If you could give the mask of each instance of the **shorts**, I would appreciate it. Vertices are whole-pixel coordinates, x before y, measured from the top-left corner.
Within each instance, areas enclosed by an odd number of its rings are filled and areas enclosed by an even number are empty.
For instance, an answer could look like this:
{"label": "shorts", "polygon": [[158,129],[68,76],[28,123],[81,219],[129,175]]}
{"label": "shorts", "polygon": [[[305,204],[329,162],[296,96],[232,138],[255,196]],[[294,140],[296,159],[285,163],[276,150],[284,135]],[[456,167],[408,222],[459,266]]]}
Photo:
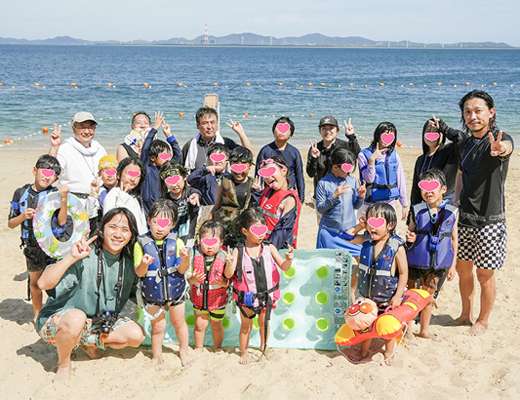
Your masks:
{"label": "shorts", "polygon": [[[82,332],[80,341],[78,345],[90,346],[105,349],[105,340],[109,335],[94,330],[92,318],[87,318],[84,328]],[[65,310],[60,310],[49,317],[41,329],[38,333],[41,338],[46,342],[56,346],[57,327],[60,319],[69,309]],[[129,318],[124,316],[120,316],[114,325],[113,330],[117,329],[128,323],[135,322]]]}
{"label": "shorts", "polygon": [[504,263],[506,254],[507,237],[506,222],[498,222],[500,223],[486,225],[481,227],[469,227],[458,224],[458,258],[467,261],[473,261],[475,266],[482,269],[500,270]]}
{"label": "shorts", "polygon": [[174,306],[180,305],[185,303],[185,293],[182,294],[182,295],[177,298],[170,301],[162,302],[150,301],[152,300],[145,299],[146,306],[156,306],[164,308],[168,308]]}
{"label": "shorts", "polygon": [[195,313],[204,314],[209,314],[210,319],[214,321],[221,321],[224,319],[226,311],[226,306],[210,311],[204,310],[200,310],[194,307],[193,308],[193,309]]}
{"label": "shorts", "polygon": [[24,255],[26,259],[26,264],[28,272],[36,272],[41,271],[47,267],[47,265],[54,264],[57,260],[50,257],[38,246],[26,246],[23,250]]}

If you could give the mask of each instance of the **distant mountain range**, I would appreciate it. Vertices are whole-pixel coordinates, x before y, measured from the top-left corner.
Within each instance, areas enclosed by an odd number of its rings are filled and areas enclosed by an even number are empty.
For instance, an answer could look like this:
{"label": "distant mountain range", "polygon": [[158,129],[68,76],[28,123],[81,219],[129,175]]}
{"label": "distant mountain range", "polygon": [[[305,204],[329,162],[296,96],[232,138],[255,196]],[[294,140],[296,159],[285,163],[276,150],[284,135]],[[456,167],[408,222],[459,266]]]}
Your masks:
{"label": "distant mountain range", "polygon": [[[502,42],[465,42],[445,44],[441,43],[422,43],[407,41],[406,40],[397,42],[389,41],[375,41],[358,36],[340,37],[330,37],[317,33],[309,34],[299,37],[292,37],[278,38],[250,33],[241,33],[219,37],[209,36],[209,45],[218,45],[277,46],[319,46],[342,47],[367,47],[384,48],[388,47],[411,48],[511,48],[514,47]],[[135,40],[123,42],[114,40],[100,41],[92,41],[77,39],[67,36],[61,36],[50,39],[30,40],[24,39],[4,38],[0,37],[0,44],[55,45],[202,45],[204,38],[202,35],[190,40],[182,37],[156,41]]]}

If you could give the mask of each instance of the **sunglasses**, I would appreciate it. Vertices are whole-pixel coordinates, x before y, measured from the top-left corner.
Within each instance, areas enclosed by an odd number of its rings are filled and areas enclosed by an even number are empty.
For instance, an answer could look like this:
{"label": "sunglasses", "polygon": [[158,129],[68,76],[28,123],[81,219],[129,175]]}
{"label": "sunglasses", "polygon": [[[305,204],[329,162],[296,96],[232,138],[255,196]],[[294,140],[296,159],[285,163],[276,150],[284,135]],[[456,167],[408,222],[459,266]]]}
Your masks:
{"label": "sunglasses", "polygon": [[57,176],[58,175],[59,175],[61,171],[61,167],[57,165],[52,165],[46,162],[42,162],[44,163],[40,163],[37,167],[37,169],[49,169],[55,172]]}
{"label": "sunglasses", "polygon": [[117,162],[106,161],[101,164],[99,169],[101,170],[106,169],[112,168],[113,169],[117,169],[118,167],[118,162]]}

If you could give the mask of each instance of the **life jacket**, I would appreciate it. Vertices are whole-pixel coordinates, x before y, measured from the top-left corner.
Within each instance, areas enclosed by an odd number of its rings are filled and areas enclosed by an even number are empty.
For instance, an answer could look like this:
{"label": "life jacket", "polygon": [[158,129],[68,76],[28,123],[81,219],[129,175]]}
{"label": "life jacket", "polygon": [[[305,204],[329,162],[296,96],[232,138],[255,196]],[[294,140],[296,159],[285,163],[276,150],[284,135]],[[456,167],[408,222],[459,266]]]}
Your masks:
{"label": "life jacket", "polygon": [[193,270],[194,274],[206,273],[206,279],[199,281],[191,286],[191,290],[190,297],[194,307],[200,310],[212,311],[226,305],[228,296],[228,288],[215,285],[214,284],[220,280],[224,272],[225,264],[225,256],[222,249],[216,254],[210,270],[206,271],[206,263],[205,261],[206,257],[202,252],[199,245],[194,248],[195,254],[193,264]]}
{"label": "life jacket", "polygon": [[[25,210],[29,208],[36,209],[38,204],[50,193],[57,190],[55,187],[51,186],[44,190],[38,192],[38,196],[32,197],[29,196],[29,190],[32,184],[27,184],[22,187],[25,189],[18,203],[11,202],[11,207],[16,210],[18,210],[21,214],[25,212]],[[34,235],[33,226],[33,219],[25,219],[21,225],[21,235],[22,245],[35,246],[39,246]]]}
{"label": "life jacket", "polygon": [[244,206],[240,208],[234,182],[232,178],[224,175],[221,182],[222,188],[222,194],[220,206],[216,213],[216,219],[222,223],[228,233],[236,236],[240,236],[240,230],[236,222],[240,211],[249,207],[251,196],[251,190],[253,182],[252,178],[248,178],[249,187]]}
{"label": "life jacket", "polygon": [[100,189],[98,200],[101,206],[101,210],[103,207],[105,198],[108,193],[110,189],[107,189],[103,184]]}
{"label": "life jacket", "polygon": [[442,219],[440,222],[437,234],[433,234],[433,227],[427,203],[423,202],[413,206],[413,210],[412,217],[415,223],[416,229],[416,240],[408,251],[408,261],[409,267],[415,268],[426,269],[432,268],[437,269],[445,269],[451,267],[455,256],[451,240],[453,229],[456,229],[455,223],[458,212],[457,208],[448,204],[444,206],[443,211],[439,210],[442,214]]}
{"label": "life jacket", "polygon": [[[386,160],[382,162],[379,158],[375,162],[375,178],[373,183],[366,183],[367,195],[366,203],[372,203],[394,199],[398,199],[400,196],[399,188],[397,186],[397,159],[396,152],[394,149],[390,154],[386,156]],[[374,151],[369,147],[362,150],[361,153],[366,157],[367,163]],[[360,170],[363,172],[368,166],[368,164]],[[361,175],[361,179],[363,182],[362,174]]]}
{"label": "life jacket", "polygon": [[262,251],[258,259],[252,259],[248,254],[243,243],[240,243],[237,248],[239,253],[237,267],[233,276],[233,297],[238,304],[260,310],[268,305],[268,303],[273,303],[279,299],[280,295],[279,283],[280,277],[277,266],[273,258],[267,243],[262,243]]}
{"label": "life jacket", "polygon": [[181,260],[177,255],[177,233],[172,232],[165,237],[162,247],[162,252],[160,252],[157,245],[149,232],[138,237],[138,242],[142,246],[144,253],[151,255],[154,259],[148,268],[146,275],[141,278],[140,284],[143,297],[149,302],[162,304],[176,299],[184,294],[186,287],[186,282],[184,274],[180,274],[177,270]]}
{"label": "life jacket", "polygon": [[357,287],[361,295],[379,303],[383,303],[389,301],[396,293],[398,281],[398,277],[392,277],[391,272],[392,266],[399,247],[404,245],[404,241],[398,236],[394,234],[388,239],[384,248],[376,259],[375,250],[375,242],[370,239],[370,234],[366,231],[365,234],[360,256],[360,260],[358,272],[358,282]]}
{"label": "life jacket", "polygon": [[259,206],[263,211],[266,218],[266,222],[268,230],[265,238],[268,239],[281,217],[282,216],[278,216],[277,212],[283,200],[292,195],[296,199],[297,213],[296,220],[293,229],[293,242],[292,247],[296,249],[297,247],[297,241],[301,204],[296,190],[280,190],[276,192],[270,197],[268,196],[272,188],[266,187],[263,192],[259,201]]}

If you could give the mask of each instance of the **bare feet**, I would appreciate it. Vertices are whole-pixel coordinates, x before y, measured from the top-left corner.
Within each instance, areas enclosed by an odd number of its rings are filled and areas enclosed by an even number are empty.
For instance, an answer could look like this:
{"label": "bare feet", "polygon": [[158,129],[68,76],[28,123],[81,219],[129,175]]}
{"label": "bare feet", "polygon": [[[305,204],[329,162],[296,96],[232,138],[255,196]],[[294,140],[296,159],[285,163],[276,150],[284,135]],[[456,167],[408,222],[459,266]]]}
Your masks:
{"label": "bare feet", "polygon": [[196,361],[195,360],[195,359],[190,357],[187,350],[183,351],[179,351],[179,357],[181,361],[181,365],[184,367],[189,365]]}
{"label": "bare feet", "polygon": [[366,362],[371,361],[372,358],[370,357],[368,352],[364,353],[361,352],[363,351],[360,351],[356,354],[355,354],[347,356],[347,360],[348,359],[352,362],[358,363],[359,362]]}
{"label": "bare feet", "polygon": [[394,352],[390,353],[391,354],[385,352],[384,355],[384,359],[385,359],[384,363],[388,366],[389,366],[393,365],[394,361],[394,357],[392,357],[393,353]]}
{"label": "bare feet", "polygon": [[81,345],[80,348],[92,359],[97,359],[101,358],[101,355],[99,347]]}
{"label": "bare feet", "polygon": [[425,339],[430,339],[435,342],[442,342],[442,339],[439,338],[431,334],[427,331],[423,332],[420,332],[418,336],[419,337]]}
{"label": "bare feet", "polygon": [[54,378],[53,379],[53,383],[62,384],[66,386],[70,385],[71,381],[71,366],[69,363],[68,365],[62,366],[58,366],[56,374]]}
{"label": "bare feet", "polygon": [[454,320],[447,324],[449,326],[472,326],[472,323],[470,319],[471,318],[463,317],[462,316]]}
{"label": "bare feet", "polygon": [[164,363],[163,362],[162,356],[154,356],[151,361],[151,366],[156,367],[154,366],[158,366]]}
{"label": "bare feet", "polygon": [[239,364],[244,365],[248,364],[253,362],[253,360],[247,351],[246,353],[242,353],[242,354],[238,362]]}
{"label": "bare feet", "polygon": [[271,361],[269,360],[273,360],[275,353],[273,353],[270,349],[266,348],[263,354],[266,360]]}
{"label": "bare feet", "polygon": [[486,323],[478,321],[470,328],[470,329],[463,333],[464,335],[471,336],[479,336],[483,334],[486,330],[488,326],[487,321]]}

